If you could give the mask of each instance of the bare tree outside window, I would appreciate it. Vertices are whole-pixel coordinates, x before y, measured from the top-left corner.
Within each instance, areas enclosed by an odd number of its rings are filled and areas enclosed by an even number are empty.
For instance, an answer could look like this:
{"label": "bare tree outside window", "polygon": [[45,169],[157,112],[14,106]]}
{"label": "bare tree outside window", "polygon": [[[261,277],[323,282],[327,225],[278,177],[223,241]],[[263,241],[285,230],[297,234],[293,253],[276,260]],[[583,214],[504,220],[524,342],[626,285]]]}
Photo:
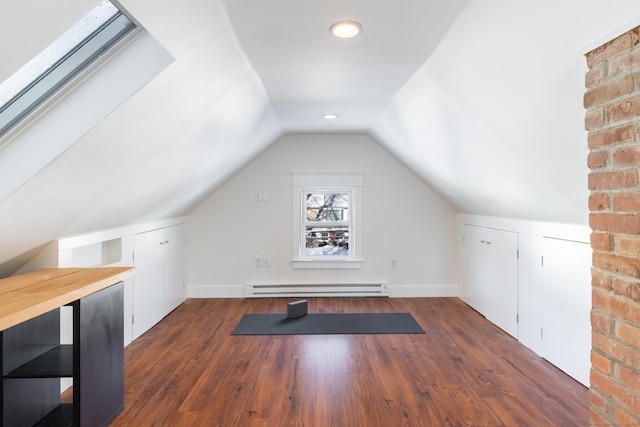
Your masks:
{"label": "bare tree outside window", "polygon": [[305,234],[306,238],[305,255],[349,255],[349,193],[307,193],[305,205],[306,215]]}
{"label": "bare tree outside window", "polygon": [[306,198],[306,212],[308,221],[344,221],[348,220],[348,214],[349,198],[347,193],[309,193]]}

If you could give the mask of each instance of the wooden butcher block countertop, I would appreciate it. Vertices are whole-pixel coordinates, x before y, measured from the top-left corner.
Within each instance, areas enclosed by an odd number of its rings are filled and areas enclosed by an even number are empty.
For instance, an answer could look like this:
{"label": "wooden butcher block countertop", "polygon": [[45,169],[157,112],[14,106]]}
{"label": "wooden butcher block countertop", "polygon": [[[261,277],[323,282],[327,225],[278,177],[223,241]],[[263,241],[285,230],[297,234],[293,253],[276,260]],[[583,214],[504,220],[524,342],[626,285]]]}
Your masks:
{"label": "wooden butcher block countertop", "polygon": [[106,267],[104,268],[65,268],[47,269],[19,275],[0,280],[0,331],[9,328],[25,321],[72,302],[117,283],[132,275],[134,267]]}

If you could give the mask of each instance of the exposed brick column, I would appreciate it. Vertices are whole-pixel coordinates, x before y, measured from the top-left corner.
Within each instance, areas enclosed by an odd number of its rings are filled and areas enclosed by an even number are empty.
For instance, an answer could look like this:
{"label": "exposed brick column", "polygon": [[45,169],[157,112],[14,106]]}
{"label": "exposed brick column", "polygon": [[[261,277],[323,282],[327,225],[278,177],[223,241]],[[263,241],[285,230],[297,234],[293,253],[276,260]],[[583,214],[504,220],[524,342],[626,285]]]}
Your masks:
{"label": "exposed brick column", "polygon": [[586,112],[585,124],[590,152],[588,159],[590,196],[589,200],[591,235],[593,254],[592,291],[592,351],[591,356],[590,425],[640,426],[640,174],[640,26],[587,54],[588,72],[586,76],[587,91],[584,97]]}

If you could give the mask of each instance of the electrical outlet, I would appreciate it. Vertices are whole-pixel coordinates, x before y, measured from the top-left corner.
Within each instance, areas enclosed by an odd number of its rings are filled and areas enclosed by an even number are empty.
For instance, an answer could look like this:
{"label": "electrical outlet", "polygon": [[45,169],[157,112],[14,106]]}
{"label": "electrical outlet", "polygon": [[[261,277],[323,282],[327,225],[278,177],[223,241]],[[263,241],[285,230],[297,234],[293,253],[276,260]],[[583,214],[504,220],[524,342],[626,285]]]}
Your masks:
{"label": "electrical outlet", "polygon": [[262,194],[260,192],[256,192],[254,195],[254,200],[258,202],[262,201]]}
{"label": "electrical outlet", "polygon": [[391,259],[390,263],[390,267],[393,268],[397,268],[397,259]]}
{"label": "electrical outlet", "polygon": [[264,257],[262,260],[262,264],[264,268],[270,268],[271,264],[270,262],[270,258],[268,257]]}
{"label": "electrical outlet", "polygon": [[255,259],[255,267],[259,267],[258,268],[262,267],[262,259],[258,257],[256,258]]}

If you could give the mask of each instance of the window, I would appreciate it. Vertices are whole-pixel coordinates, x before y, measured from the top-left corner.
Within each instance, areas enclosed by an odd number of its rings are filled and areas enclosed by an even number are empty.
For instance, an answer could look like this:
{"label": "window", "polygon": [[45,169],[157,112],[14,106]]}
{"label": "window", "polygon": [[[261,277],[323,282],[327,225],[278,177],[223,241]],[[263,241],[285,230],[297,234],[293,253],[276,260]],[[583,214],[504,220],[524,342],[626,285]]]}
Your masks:
{"label": "window", "polygon": [[104,1],[42,52],[0,85],[0,139],[6,135],[19,124],[58,93],[83,72],[98,61],[110,50],[134,31],[137,27],[133,22],[109,1]]}
{"label": "window", "polygon": [[351,226],[349,211],[352,197],[351,191],[347,190],[338,193],[334,192],[319,192],[311,190],[306,190],[303,196],[305,204],[304,209],[306,214],[303,220],[305,244],[304,251],[304,257],[349,256],[349,237]]}
{"label": "window", "polygon": [[358,268],[362,265],[359,257],[359,224],[360,190],[362,177],[358,175],[317,175],[293,174],[293,198],[294,202],[293,223],[293,260],[294,268]]}

